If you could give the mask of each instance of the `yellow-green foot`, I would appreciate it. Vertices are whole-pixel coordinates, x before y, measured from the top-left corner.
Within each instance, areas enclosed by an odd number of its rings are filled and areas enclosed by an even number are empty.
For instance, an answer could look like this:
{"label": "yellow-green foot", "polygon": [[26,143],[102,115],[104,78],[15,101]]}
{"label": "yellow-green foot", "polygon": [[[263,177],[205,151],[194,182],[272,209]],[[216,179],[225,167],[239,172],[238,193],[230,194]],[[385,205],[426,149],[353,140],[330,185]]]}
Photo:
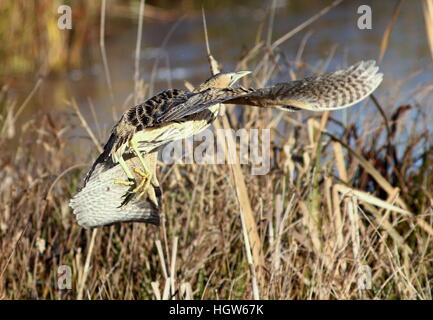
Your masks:
{"label": "yellow-green foot", "polygon": [[147,195],[148,199],[152,202],[158,207],[158,201],[155,192],[154,187],[152,184],[153,177],[152,175],[137,168],[133,168],[135,173],[143,178],[136,188],[135,187],[134,192],[139,192],[137,198],[137,200],[139,200],[145,196]]}
{"label": "yellow-green foot", "polygon": [[[128,178],[128,181],[120,180],[115,180],[114,183],[124,185],[129,187],[126,193],[122,197],[122,202],[119,208],[126,206],[130,201],[136,197],[136,200],[139,200],[146,196],[154,204],[158,207],[159,206],[158,202],[152,181],[155,180],[152,175],[137,168],[132,169],[137,175],[142,177],[141,181],[137,184],[136,180],[132,178]],[[156,187],[159,184],[156,182]]]}

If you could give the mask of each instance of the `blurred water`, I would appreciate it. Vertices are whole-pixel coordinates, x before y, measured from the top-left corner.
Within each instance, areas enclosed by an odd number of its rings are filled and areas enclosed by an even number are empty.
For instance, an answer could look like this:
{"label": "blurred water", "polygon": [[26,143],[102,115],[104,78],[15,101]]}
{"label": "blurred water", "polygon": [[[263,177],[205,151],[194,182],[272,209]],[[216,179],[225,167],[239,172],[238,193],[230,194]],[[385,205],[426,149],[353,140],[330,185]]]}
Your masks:
{"label": "blurred water", "polygon": [[[383,33],[390,20],[396,1],[385,1],[347,0],[279,47],[289,61],[293,61],[304,36],[311,31],[302,59],[313,67],[323,62],[333,53],[328,70],[333,70],[360,60],[377,59]],[[111,126],[114,120],[111,110],[113,106],[120,114],[126,107],[125,102],[134,90],[134,58],[137,28],[136,21],[130,21],[130,25],[105,40],[115,102],[111,101],[105,79],[100,54],[92,61],[90,67],[72,71],[64,78],[58,78],[45,81],[37,104],[39,108],[65,110],[65,99],[75,98],[86,116],[90,117],[88,99],[93,102],[99,119],[103,125]],[[209,76],[201,15],[199,9],[183,17],[183,11],[179,10],[178,20],[160,21],[146,19],[144,23],[140,67],[140,77],[147,82],[152,81],[152,70],[157,60],[158,66],[155,75],[154,93],[169,87],[184,88],[183,81],[187,80],[194,84],[198,84]],[[388,49],[380,66],[385,75],[385,81],[376,94],[384,98],[384,106],[389,109],[400,103],[414,102],[431,104],[431,90],[420,97],[414,93],[418,87],[433,83],[432,58],[428,47],[421,3],[417,1],[405,1],[401,9],[400,14],[391,36]],[[261,24],[268,17],[271,1],[243,1],[236,5],[213,4],[212,9],[206,10],[211,48],[215,57],[224,64],[224,70],[231,70],[240,56],[243,48],[252,49]],[[318,12],[333,1],[277,0],[272,35],[274,41]],[[371,5],[373,15],[373,30],[360,30],[357,26],[357,8],[363,4]],[[288,70],[283,68],[275,77],[273,81],[289,79]],[[171,32],[171,36],[166,42],[165,47],[161,48],[164,38]],[[269,26],[265,22],[263,32],[267,34]],[[402,81],[417,73],[410,81]],[[107,24],[116,22],[112,19],[107,19]],[[30,114],[36,110],[27,110]]]}

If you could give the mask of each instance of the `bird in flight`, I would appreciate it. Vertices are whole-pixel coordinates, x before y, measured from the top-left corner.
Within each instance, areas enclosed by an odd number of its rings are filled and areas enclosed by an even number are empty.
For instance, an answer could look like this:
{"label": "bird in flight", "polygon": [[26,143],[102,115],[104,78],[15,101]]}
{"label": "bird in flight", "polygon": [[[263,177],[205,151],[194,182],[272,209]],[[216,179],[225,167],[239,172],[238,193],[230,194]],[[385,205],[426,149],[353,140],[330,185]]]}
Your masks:
{"label": "bird in flight", "polygon": [[[316,111],[336,110],[348,107],[364,99],[378,87],[383,78],[383,74],[379,73],[374,61],[362,61],[350,67],[331,73],[313,76],[299,80],[281,83],[261,89],[232,88],[238,80],[252,72],[246,71],[220,73],[208,79],[193,91],[174,89],[165,90],[141,104],[129,108],[113,128],[110,136],[101,153],[84,178],[84,187],[97,169],[107,170],[115,165],[119,164],[127,176],[127,181],[114,179],[113,183],[126,185],[130,188],[123,197],[121,207],[126,206],[135,196],[137,200],[147,194],[150,200],[158,206],[153,186],[159,186],[156,177],[148,167],[145,156],[155,152],[170,142],[190,137],[209,127],[218,114],[221,103],[253,106],[265,108],[271,107],[285,111],[307,110]],[[126,162],[128,158],[137,157],[142,167],[129,168]],[[135,177],[141,177],[140,183]]]}

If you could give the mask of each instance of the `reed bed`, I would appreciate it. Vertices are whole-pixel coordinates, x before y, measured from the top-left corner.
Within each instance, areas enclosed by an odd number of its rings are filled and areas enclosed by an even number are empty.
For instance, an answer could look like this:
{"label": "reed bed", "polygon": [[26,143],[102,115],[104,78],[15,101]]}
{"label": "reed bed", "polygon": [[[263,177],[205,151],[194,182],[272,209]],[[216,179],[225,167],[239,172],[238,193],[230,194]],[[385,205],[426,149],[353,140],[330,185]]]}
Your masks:
{"label": "reed bed", "polygon": [[[15,131],[14,113],[19,110],[3,88],[0,101],[4,111],[1,115],[0,166],[0,299],[354,299],[432,299],[433,271],[433,146],[426,115],[429,111],[421,105],[393,105],[374,96],[363,104],[363,110],[370,110],[372,117],[351,117],[345,124],[331,113],[278,113],[250,108],[237,118],[231,107],[215,124],[217,128],[271,128],[271,172],[261,176],[250,175],[251,165],[189,165],[160,163],[159,178],[164,191],[161,227],[139,224],[116,225],[96,230],[85,230],[76,224],[68,204],[89,164],[79,162],[70,151],[71,115],[67,114],[40,113]],[[245,78],[243,86],[264,85],[277,69],[287,69],[292,78],[299,78],[312,68],[302,57],[302,47],[296,61],[288,61],[278,49],[278,45],[290,39],[290,35],[272,42],[271,29],[239,59],[237,69],[254,70],[254,82]],[[72,289],[58,289],[58,268],[62,265],[70,266],[72,271]],[[135,97],[146,96],[144,86],[136,80]],[[89,133],[96,145],[98,135]],[[325,63],[314,71],[326,69]],[[386,43],[381,49],[381,56],[386,49]],[[86,121],[80,120],[88,131]]]}

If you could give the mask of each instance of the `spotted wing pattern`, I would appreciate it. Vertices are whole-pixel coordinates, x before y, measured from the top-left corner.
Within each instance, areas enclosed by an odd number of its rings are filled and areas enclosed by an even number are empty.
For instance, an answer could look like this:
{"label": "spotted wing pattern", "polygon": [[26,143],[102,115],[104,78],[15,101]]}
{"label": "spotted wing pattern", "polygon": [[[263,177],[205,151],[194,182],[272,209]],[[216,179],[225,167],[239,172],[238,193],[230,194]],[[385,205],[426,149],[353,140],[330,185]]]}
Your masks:
{"label": "spotted wing pattern", "polygon": [[361,62],[346,69],[327,74],[314,76],[292,82],[280,83],[268,88],[258,89],[249,89],[250,92],[235,98],[227,100],[226,103],[230,103],[266,107],[279,105],[290,110],[304,109],[314,111],[320,111],[340,109],[348,107],[364,99],[376,89],[383,80],[383,74],[378,72],[378,68],[375,64],[375,61]]}
{"label": "spotted wing pattern", "polygon": [[169,121],[197,113],[215,104],[220,103],[248,105],[263,107],[276,107],[291,111],[301,109],[316,111],[332,110],[346,108],[364,99],[378,87],[383,78],[383,74],[379,73],[374,61],[361,62],[346,69],[327,74],[314,76],[291,82],[280,83],[270,87],[261,89],[230,88],[218,89],[209,89],[196,94],[192,94],[186,101],[173,106],[157,118],[157,122]]}
{"label": "spotted wing pattern", "polygon": [[[160,127],[171,122],[181,122],[193,115],[197,115],[208,108],[219,103],[249,105],[263,107],[275,107],[288,111],[292,111],[302,109],[316,111],[332,110],[346,108],[364,99],[378,87],[383,78],[383,74],[379,73],[374,61],[363,61],[346,69],[327,74],[313,76],[300,80],[282,83],[269,87],[260,89],[228,88],[219,89],[213,88],[198,92],[192,92],[175,89],[163,91],[143,103],[133,107],[125,112],[118,124],[115,126],[102,154],[98,157],[85,179],[86,183],[97,164],[106,162],[112,151],[116,151],[127,143],[136,133],[146,129]],[[213,119],[211,114],[208,119]]]}

